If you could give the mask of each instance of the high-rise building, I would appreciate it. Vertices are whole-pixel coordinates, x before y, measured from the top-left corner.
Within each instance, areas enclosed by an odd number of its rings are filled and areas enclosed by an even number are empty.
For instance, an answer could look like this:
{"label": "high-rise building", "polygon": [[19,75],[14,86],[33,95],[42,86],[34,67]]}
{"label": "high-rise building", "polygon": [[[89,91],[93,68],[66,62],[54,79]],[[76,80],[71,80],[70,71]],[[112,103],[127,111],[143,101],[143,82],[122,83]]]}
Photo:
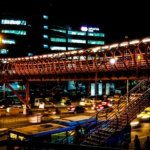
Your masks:
{"label": "high-rise building", "polygon": [[[19,3],[19,7],[15,7],[15,12],[13,11],[14,5],[9,5],[9,8],[3,11],[0,15],[0,53],[0,57],[8,57],[29,56],[34,55],[51,53],[63,51],[67,51],[87,48],[104,45],[105,43],[105,34],[97,27],[90,27],[86,26],[80,27],[74,27],[66,25],[58,25],[60,24],[54,25],[53,21],[48,4],[48,1],[45,1],[39,10],[39,3],[38,8],[34,8],[34,10],[32,10],[30,5],[26,5]],[[26,10],[22,11],[21,10],[24,5]]]}
{"label": "high-rise building", "polygon": [[49,53],[61,51],[67,51],[79,49],[92,47],[96,46],[100,46],[105,44],[104,38],[105,34],[95,30],[99,30],[99,28],[87,28],[87,30],[86,31],[78,30],[77,29],[73,30],[71,28],[67,28],[49,24],[49,16],[46,14],[39,15],[37,16],[33,16],[34,20],[31,19],[23,16],[15,17],[13,15],[9,15],[7,14],[2,17],[0,21],[1,42],[0,49],[0,55],[9,56],[21,56],[33,55]]}
{"label": "high-rise building", "polygon": [[49,47],[51,52],[54,51],[66,51],[78,49],[87,48],[91,47],[104,45],[105,43],[104,39],[105,35],[105,34],[100,32],[98,27],[92,27],[82,26],[79,30],[78,28],[74,29],[73,29],[70,27],[65,27],[51,26],[50,31],[49,37],[50,39],[50,47]]}
{"label": "high-rise building", "polygon": [[20,55],[24,55],[25,50],[29,48],[28,47],[29,39],[28,39],[30,27],[26,18],[22,16],[19,17],[13,14],[3,14],[4,17],[3,18],[1,14],[0,23],[0,35],[1,39],[0,44],[0,55],[14,56],[14,55],[18,56]]}

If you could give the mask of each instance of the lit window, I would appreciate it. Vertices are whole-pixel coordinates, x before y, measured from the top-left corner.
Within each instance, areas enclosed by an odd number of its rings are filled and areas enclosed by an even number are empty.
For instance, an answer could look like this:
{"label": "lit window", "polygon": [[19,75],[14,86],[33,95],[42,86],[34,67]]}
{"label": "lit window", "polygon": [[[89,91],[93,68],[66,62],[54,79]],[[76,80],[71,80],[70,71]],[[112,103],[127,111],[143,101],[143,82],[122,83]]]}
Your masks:
{"label": "lit window", "polygon": [[85,44],[86,42],[86,40],[74,39],[68,39],[68,42],[71,43],[81,43]]}
{"label": "lit window", "polygon": [[45,19],[48,19],[48,16],[47,15],[43,15],[44,20]]}
{"label": "lit window", "polygon": [[50,49],[53,50],[63,50],[61,51],[66,50],[66,47],[56,46],[55,46],[51,46]]}
{"label": "lit window", "polygon": [[66,30],[53,29],[50,30],[59,32],[63,33],[66,33]]}
{"label": "lit window", "polygon": [[43,35],[43,38],[48,39],[48,35]]}
{"label": "lit window", "polygon": [[47,44],[43,44],[44,49],[45,48],[48,48],[48,45]]}
{"label": "lit window", "polygon": [[100,37],[104,37],[105,36],[104,33],[98,33],[88,32],[88,36]]}
{"label": "lit window", "polygon": [[76,35],[85,36],[86,34],[86,32],[76,31],[68,31],[68,34],[71,35]]}
{"label": "lit window", "polygon": [[5,24],[18,25],[27,25],[27,22],[24,20],[14,20],[2,19],[1,22],[1,24]]}
{"label": "lit window", "polygon": [[16,44],[15,40],[9,39],[2,39],[2,43],[5,44]]}
{"label": "lit window", "polygon": [[1,30],[1,34],[2,33],[14,34],[19,35],[26,35],[26,31],[20,30]]}
{"label": "lit window", "polygon": [[104,41],[100,41],[88,40],[88,44],[100,45],[104,45],[105,44]]}
{"label": "lit window", "polygon": [[7,54],[9,50],[7,49],[0,49],[0,54]]}
{"label": "lit window", "polygon": [[33,56],[33,53],[29,52],[28,55],[29,56]]}
{"label": "lit window", "polygon": [[80,48],[74,47],[68,47],[68,50],[75,50]]}
{"label": "lit window", "polygon": [[46,25],[43,26],[44,29],[48,29],[48,26]]}
{"label": "lit window", "polygon": [[[66,47],[58,46],[51,46],[50,49],[53,50],[65,50],[63,51],[67,50],[67,48]],[[69,50],[75,50],[80,48],[74,47],[68,47],[68,51]]]}
{"label": "lit window", "polygon": [[64,38],[50,38],[50,41],[55,42],[66,42],[66,39]]}
{"label": "lit window", "polygon": [[17,134],[11,133],[10,134],[10,138],[15,139],[17,139]]}

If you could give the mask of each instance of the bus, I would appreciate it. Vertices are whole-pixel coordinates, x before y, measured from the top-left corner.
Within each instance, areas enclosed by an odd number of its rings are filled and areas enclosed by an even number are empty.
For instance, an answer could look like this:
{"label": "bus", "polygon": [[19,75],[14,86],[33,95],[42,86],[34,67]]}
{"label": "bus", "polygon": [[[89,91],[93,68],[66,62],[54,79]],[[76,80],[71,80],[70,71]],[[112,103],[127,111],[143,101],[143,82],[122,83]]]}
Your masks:
{"label": "bus", "polygon": [[[61,143],[62,140],[67,138],[68,135],[72,135],[71,139],[72,138],[73,138],[75,126],[66,126],[54,123],[43,123],[45,124],[28,125],[30,126],[21,127],[9,130],[9,138],[10,140],[25,141],[37,141],[44,142],[57,143]],[[70,136],[69,137],[70,139]]]}
{"label": "bus", "polygon": [[13,140],[26,141],[36,141],[54,143],[58,143],[73,144],[74,140],[74,136],[76,132],[77,127],[81,126],[83,130],[84,128],[82,127],[87,127],[88,124],[94,123],[95,125],[96,121],[96,117],[92,118],[89,116],[79,115],[81,116],[76,116],[68,117],[60,119],[55,119],[51,122],[42,124],[31,125],[23,127],[12,129],[9,130],[9,139]]}

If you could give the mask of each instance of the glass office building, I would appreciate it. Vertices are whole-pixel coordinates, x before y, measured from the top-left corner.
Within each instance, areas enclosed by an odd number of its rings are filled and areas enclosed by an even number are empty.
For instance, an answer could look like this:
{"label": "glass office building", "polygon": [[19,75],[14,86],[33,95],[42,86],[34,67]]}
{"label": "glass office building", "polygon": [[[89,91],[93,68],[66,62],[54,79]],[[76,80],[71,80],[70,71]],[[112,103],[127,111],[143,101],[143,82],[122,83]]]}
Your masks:
{"label": "glass office building", "polygon": [[50,51],[66,51],[75,50],[79,49],[92,47],[96,46],[100,46],[105,44],[105,42],[104,40],[105,34],[99,31],[99,28],[91,27],[84,27],[87,30],[83,30],[83,27],[80,28],[73,29],[70,27],[65,27],[51,26],[50,31]]}
{"label": "glass office building", "polygon": [[28,22],[26,18],[24,17],[16,17],[15,15],[9,14],[4,14],[6,15],[1,15],[0,22],[0,55],[9,56],[9,57],[15,55],[17,56],[24,55],[25,50],[28,48],[28,44],[29,42],[28,37],[27,39],[29,33],[28,31],[30,30],[30,26],[28,26]]}
{"label": "glass office building", "polygon": [[99,28],[95,27],[80,27],[72,29],[72,27],[65,26],[53,25],[48,14],[45,10],[44,14],[43,12],[34,13],[30,14],[23,14],[5,13],[1,14],[0,21],[0,35],[1,33],[0,56],[3,57],[7,57],[28,56],[42,54],[52,53],[56,52],[65,51],[75,50],[93,47],[96,46],[100,46],[105,44],[105,35],[103,32],[99,31]]}

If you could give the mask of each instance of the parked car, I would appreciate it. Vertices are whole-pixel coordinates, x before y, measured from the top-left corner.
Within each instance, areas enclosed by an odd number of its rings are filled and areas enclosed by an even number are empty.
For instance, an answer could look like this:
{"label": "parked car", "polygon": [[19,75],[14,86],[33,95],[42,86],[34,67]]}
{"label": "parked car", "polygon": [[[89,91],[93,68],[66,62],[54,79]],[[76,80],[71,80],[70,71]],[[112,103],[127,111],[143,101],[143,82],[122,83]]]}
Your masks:
{"label": "parked car", "polygon": [[79,106],[69,106],[68,108],[68,112],[73,113],[84,113],[85,112],[85,108],[83,106],[77,105]]}

